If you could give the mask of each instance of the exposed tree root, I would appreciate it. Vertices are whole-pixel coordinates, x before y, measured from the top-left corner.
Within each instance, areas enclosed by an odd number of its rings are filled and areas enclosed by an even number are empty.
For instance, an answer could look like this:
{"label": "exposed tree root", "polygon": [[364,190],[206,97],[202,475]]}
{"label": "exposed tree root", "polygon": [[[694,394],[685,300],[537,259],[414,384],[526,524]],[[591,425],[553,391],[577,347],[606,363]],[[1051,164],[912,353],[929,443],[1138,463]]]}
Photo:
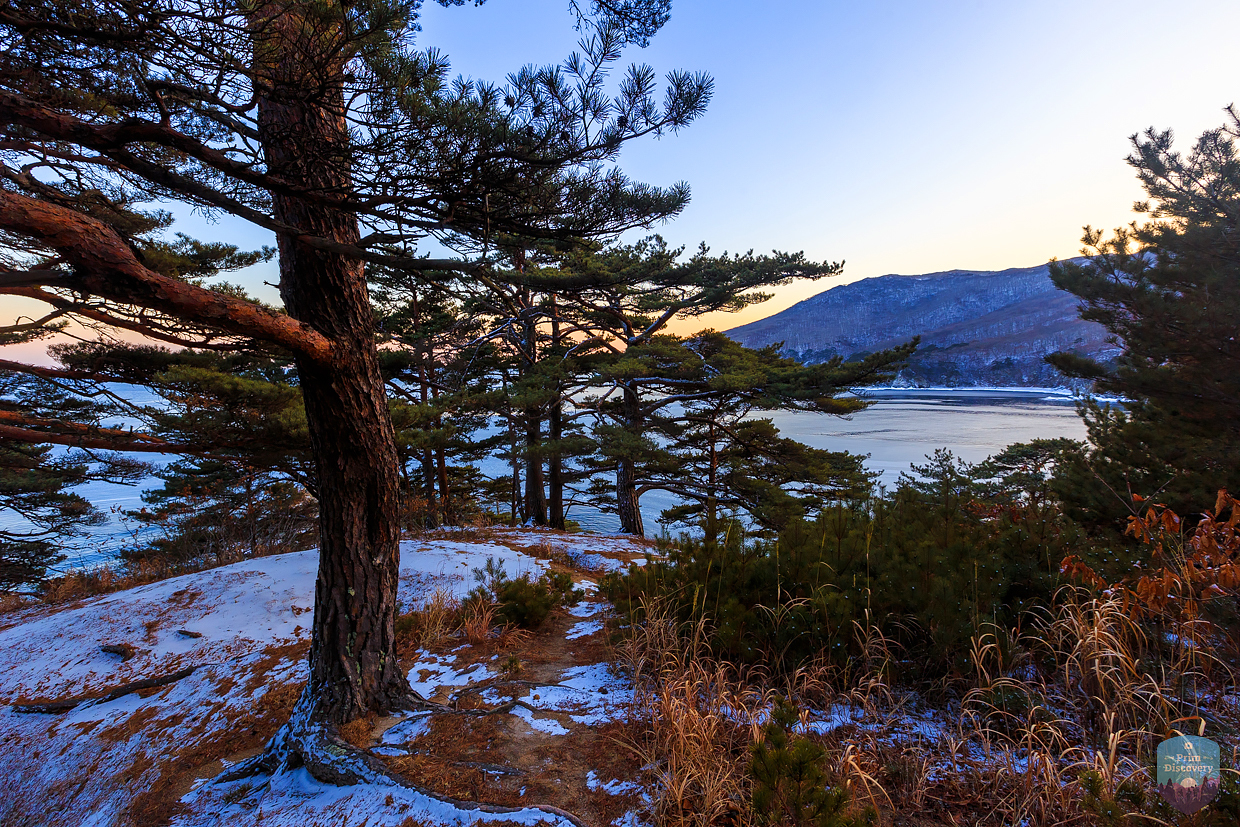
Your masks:
{"label": "exposed tree root", "polygon": [[460,709],[458,705],[460,700],[467,695],[490,688],[497,684],[520,685],[532,687],[562,687],[562,684],[528,681],[515,681],[494,680],[467,687],[453,694],[447,704],[443,704],[427,700],[418,693],[410,689],[409,696],[411,702],[406,708],[416,711],[424,711],[436,715],[479,717],[508,713],[519,706],[533,712],[545,712],[521,700],[516,699],[491,707]]}
{"label": "exposed tree root", "polygon": [[44,703],[12,704],[12,710],[17,713],[38,714],[59,714],[69,711],[86,702],[104,702],[147,689],[162,687],[188,677],[194,672],[206,664],[186,668],[164,676],[139,680],[120,685],[101,695],[95,694]]}
{"label": "exposed tree root", "polygon": [[[458,707],[460,700],[469,695],[484,691],[498,685],[520,686],[532,688],[542,688],[546,687],[563,688],[563,684],[522,680],[508,680],[501,678],[495,678],[469,685],[452,694],[449,701],[449,706],[454,709]],[[421,703],[428,703],[424,699]]]}
{"label": "exposed tree root", "polygon": [[[391,771],[380,758],[345,741],[334,725],[312,720],[307,707],[299,703],[290,720],[271,740],[262,754],[241,763],[218,776],[213,783],[225,783],[261,775],[273,775],[281,771],[303,768],[319,782],[339,786],[366,784],[407,789],[460,810],[498,814],[512,814],[534,810],[555,816],[577,827],[587,827],[579,817],[551,805],[540,804],[512,807],[453,798],[414,783]],[[533,709],[519,700],[486,710],[458,710],[428,701],[412,691],[409,705],[416,710],[426,709],[435,714],[464,715],[500,714],[518,705]],[[513,770],[497,765],[478,765],[478,767],[507,774]]]}

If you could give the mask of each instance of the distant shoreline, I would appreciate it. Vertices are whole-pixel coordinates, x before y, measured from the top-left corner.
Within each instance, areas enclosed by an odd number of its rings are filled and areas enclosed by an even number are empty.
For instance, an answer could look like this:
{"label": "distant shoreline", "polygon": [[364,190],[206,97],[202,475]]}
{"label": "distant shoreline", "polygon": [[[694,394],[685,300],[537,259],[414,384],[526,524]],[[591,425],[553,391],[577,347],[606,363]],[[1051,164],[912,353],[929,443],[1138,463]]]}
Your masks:
{"label": "distant shoreline", "polygon": [[884,398],[926,396],[951,397],[955,396],[1036,398],[1041,401],[1060,403],[1076,402],[1088,397],[1100,403],[1125,404],[1128,400],[1121,397],[1110,395],[1091,394],[1063,387],[999,386],[881,386],[850,389],[849,393],[859,397]]}
{"label": "distant shoreline", "polygon": [[1075,398],[1080,394],[1069,387],[1005,386],[874,386],[853,390],[865,393],[968,393],[972,392],[1061,396],[1067,398]]}

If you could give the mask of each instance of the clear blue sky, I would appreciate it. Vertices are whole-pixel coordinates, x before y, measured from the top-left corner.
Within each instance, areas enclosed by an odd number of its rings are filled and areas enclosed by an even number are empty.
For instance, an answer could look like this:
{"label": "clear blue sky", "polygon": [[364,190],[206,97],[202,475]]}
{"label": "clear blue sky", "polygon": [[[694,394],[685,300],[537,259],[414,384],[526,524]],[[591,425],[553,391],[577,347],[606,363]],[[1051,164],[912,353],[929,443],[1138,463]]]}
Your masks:
{"label": "clear blue sky", "polygon": [[[1111,228],[1131,220],[1130,205],[1141,193],[1125,158],[1129,135],[1150,125],[1175,128],[1184,147],[1204,129],[1223,122],[1222,106],[1240,101],[1240,4],[1232,0],[1038,0],[1034,2],[890,2],[674,0],[671,21],[645,50],[630,48],[623,62],[649,62],[660,74],[675,68],[708,71],[716,80],[716,95],[704,119],[680,134],[632,145],[621,155],[621,165],[632,177],[658,184],[687,180],[694,198],[683,216],[658,230],[675,244],[708,243],[714,251],[804,250],[812,259],[847,260],[844,281],[890,273],[921,273],[954,268],[989,269],[1031,265],[1077,254],[1082,224]],[[559,63],[579,39],[565,0],[491,0],[482,6],[442,8],[427,0],[421,44],[437,46],[451,58],[454,72],[496,82],[525,63]],[[769,304],[706,322],[721,329],[772,313],[831,285],[821,282],[785,288]],[[230,219],[210,228],[180,209],[188,233],[253,245],[272,242],[265,234]],[[275,298],[260,282],[274,280],[274,268],[259,268],[246,282],[258,295]]]}
{"label": "clear blue sky", "polygon": [[[716,95],[704,119],[679,135],[626,148],[620,165],[633,176],[659,185],[687,179],[694,199],[682,216],[659,231],[676,244],[708,243],[714,250],[803,250],[814,259],[847,260],[845,280],[886,274],[1027,266],[1077,254],[1082,224],[1111,227],[1131,220],[1130,204],[1142,194],[1124,159],[1129,135],[1148,126],[1173,127],[1184,142],[1223,120],[1222,107],[1240,99],[1240,4],[1230,0],[1199,1],[877,2],[674,0],[671,20],[646,50],[630,49],[624,60],[648,62],[661,72],[677,68],[709,71],[716,80]],[[522,62],[553,62],[573,47],[577,39],[564,0],[491,0],[479,8],[425,7],[423,42],[443,48],[457,73],[497,80]],[[739,316],[710,320],[719,328],[766,315],[829,286],[820,282],[784,289],[775,300]]]}

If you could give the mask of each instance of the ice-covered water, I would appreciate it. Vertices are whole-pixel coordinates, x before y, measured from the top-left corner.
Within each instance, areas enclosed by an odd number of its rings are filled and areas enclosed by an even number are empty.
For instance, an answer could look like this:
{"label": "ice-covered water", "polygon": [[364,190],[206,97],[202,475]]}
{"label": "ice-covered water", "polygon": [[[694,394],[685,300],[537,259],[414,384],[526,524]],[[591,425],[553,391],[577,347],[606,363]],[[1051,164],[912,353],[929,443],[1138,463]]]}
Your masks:
{"label": "ice-covered water", "polygon": [[[936,449],[944,446],[966,461],[977,462],[1015,442],[1054,437],[1084,438],[1085,430],[1077,414],[1072,397],[1043,390],[1013,390],[943,389],[939,390],[883,390],[866,392],[876,404],[848,419],[806,412],[779,412],[769,415],[783,434],[814,447],[869,455],[865,465],[880,475],[880,482],[889,486],[913,463],[919,463]],[[91,537],[68,551],[70,565],[93,564],[111,557],[129,539],[132,528],[113,515],[107,526],[92,531]],[[95,483],[78,490],[104,511],[140,508],[142,488]],[[615,516],[578,503],[570,506],[568,516],[590,531],[615,532],[619,526]],[[659,532],[658,514],[675,503],[673,498],[662,491],[650,491],[641,500],[648,534]],[[483,464],[486,474],[503,474],[507,466],[496,461]],[[0,526],[10,517],[0,514]]]}

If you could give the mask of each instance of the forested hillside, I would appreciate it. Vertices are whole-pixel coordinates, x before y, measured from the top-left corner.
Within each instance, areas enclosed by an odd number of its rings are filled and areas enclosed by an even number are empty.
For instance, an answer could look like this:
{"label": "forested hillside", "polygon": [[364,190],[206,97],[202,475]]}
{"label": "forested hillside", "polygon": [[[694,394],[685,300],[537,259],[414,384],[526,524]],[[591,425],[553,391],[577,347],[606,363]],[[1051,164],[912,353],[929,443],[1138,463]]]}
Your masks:
{"label": "forested hillside", "polygon": [[921,346],[897,380],[903,384],[965,386],[1059,386],[1070,382],[1042,358],[1056,351],[1072,352],[1105,362],[1120,352],[1100,325],[1079,319],[1076,298],[1051,283],[1048,265],[999,271],[951,271],[915,276],[886,275],[832,288],[775,315],[728,331],[728,335],[747,347],[760,347],[783,341],[786,352],[806,362],[823,362],[837,355],[852,359],[921,336]]}

